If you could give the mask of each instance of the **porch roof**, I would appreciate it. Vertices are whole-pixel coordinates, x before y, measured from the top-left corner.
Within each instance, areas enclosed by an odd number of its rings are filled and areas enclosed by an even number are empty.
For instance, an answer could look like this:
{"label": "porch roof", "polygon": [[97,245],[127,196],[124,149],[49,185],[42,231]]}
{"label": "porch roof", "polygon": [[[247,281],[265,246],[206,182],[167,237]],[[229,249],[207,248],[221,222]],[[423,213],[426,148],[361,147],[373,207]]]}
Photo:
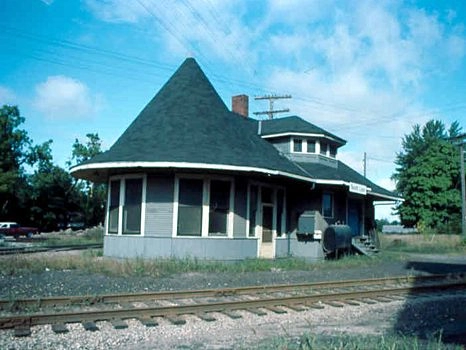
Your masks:
{"label": "porch roof", "polygon": [[342,185],[349,185],[350,183],[364,185],[368,190],[368,194],[369,194],[375,197],[379,200],[403,200],[400,196],[377,185],[341,161],[337,161],[337,167],[330,167],[323,164],[315,163],[305,163],[303,162],[297,163],[300,168],[304,170],[316,183]]}

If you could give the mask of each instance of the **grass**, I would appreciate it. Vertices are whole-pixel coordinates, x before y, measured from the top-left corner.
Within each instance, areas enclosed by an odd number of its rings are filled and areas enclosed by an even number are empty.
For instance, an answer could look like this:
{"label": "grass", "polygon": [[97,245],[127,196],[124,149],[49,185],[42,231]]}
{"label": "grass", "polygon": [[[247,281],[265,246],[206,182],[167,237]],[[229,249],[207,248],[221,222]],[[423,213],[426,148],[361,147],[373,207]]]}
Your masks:
{"label": "grass", "polygon": [[416,234],[411,234],[409,235],[380,235],[381,246],[382,252],[409,253],[418,253],[441,254],[466,254],[466,242],[460,235],[444,235],[434,234],[430,235]]}
{"label": "grass", "polygon": [[[259,259],[249,259],[233,263],[225,262],[213,262],[194,258],[174,259],[156,259],[148,260],[140,258],[123,260],[104,258],[101,249],[86,251],[78,255],[66,256],[39,257],[18,255],[5,258],[2,264],[0,275],[15,275],[28,271],[34,273],[41,272],[46,269],[53,270],[81,270],[88,273],[100,273],[111,276],[120,276],[157,277],[173,275],[181,273],[239,273],[269,271],[291,271],[296,270],[305,271],[330,270],[363,267],[369,264],[375,268],[380,264],[395,260],[403,261],[407,260],[407,253],[455,254],[466,253],[466,246],[460,236],[453,235],[380,235],[382,251],[372,259],[362,256],[350,255],[337,260],[332,260],[312,262],[297,258],[285,258],[273,260]],[[102,231],[99,227],[85,231],[82,235],[71,233],[53,235],[47,241],[49,245],[102,243]]]}
{"label": "grass", "polygon": [[411,336],[395,335],[374,336],[360,335],[337,335],[331,336],[306,334],[298,338],[294,338],[278,337],[264,342],[252,349],[261,350],[313,350],[317,349],[340,350],[364,350],[368,349],[387,350],[446,350],[465,349],[461,345],[443,344],[441,335],[431,339],[426,340]]}
{"label": "grass", "polygon": [[49,234],[46,239],[42,244],[42,246],[51,247],[62,245],[73,245],[96,244],[103,244],[103,227],[94,227],[81,232],[73,231],[67,231],[59,233]]}

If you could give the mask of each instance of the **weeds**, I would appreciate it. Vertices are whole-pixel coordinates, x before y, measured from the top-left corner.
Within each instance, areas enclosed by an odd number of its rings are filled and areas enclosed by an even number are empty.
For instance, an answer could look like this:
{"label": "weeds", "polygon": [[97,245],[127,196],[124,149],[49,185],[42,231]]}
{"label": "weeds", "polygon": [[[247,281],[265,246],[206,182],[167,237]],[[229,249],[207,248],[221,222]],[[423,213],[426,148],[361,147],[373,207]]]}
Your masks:
{"label": "weeds", "polygon": [[466,253],[466,242],[460,235],[420,234],[415,234],[413,235],[380,235],[381,247],[383,252],[419,253],[440,254],[445,254]]}
{"label": "weeds", "polygon": [[447,350],[464,349],[460,346],[450,345],[442,343],[441,334],[436,338],[426,340],[400,335],[370,336],[341,335],[331,336],[307,334],[301,337],[292,338],[284,337],[279,337],[263,342],[254,349],[259,350],[263,350],[267,349],[274,350],[312,350],[316,349],[347,350],[363,350],[367,349],[390,350]]}

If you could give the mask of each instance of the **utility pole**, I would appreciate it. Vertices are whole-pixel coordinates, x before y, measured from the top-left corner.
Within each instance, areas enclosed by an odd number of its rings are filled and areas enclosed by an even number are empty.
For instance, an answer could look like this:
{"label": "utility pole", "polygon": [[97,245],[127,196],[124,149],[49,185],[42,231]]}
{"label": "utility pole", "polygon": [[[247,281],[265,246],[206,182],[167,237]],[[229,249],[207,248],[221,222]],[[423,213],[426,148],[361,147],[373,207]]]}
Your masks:
{"label": "utility pole", "polygon": [[463,238],[466,238],[466,192],[465,177],[464,150],[464,146],[466,143],[466,133],[465,133],[455,137],[449,139],[453,140],[453,144],[458,145],[460,154],[460,167],[461,185],[462,207],[461,219],[462,225],[462,234]]}
{"label": "utility pole", "polygon": [[366,177],[367,169],[367,154],[368,153],[364,152],[363,163],[363,171],[364,177]]}
{"label": "utility pole", "polygon": [[268,115],[269,119],[273,119],[274,115],[274,114],[279,113],[289,112],[289,108],[279,110],[275,110],[273,109],[274,101],[280,99],[289,99],[293,97],[290,95],[265,95],[263,96],[258,96],[253,99],[258,100],[269,100],[269,110],[267,111],[255,112],[252,114],[259,115],[264,115],[264,114]]}
{"label": "utility pole", "polygon": [[466,238],[466,198],[465,200],[466,195],[465,176],[464,155],[464,146],[465,142],[462,142],[459,147],[460,151],[460,157],[461,179],[461,184],[462,206],[462,234],[463,238]]}

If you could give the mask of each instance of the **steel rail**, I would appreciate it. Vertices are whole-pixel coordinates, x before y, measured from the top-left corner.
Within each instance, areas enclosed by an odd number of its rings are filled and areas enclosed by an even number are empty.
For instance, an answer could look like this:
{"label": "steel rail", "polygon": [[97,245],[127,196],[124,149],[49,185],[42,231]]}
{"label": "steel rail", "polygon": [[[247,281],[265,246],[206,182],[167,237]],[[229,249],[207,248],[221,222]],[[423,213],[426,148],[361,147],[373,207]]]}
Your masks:
{"label": "steel rail", "polygon": [[87,249],[98,249],[103,247],[103,244],[96,243],[98,244],[88,244],[60,245],[49,247],[20,247],[4,248],[0,248],[0,255],[24,254],[30,254],[43,252],[56,251],[82,250]]}
{"label": "steel rail", "polygon": [[0,317],[0,329],[7,329],[19,327],[29,327],[37,325],[76,323],[134,319],[177,316],[189,314],[202,314],[208,312],[226,312],[236,310],[247,310],[279,306],[308,305],[325,302],[335,302],[349,300],[362,301],[366,299],[385,297],[391,294],[400,295],[425,293],[430,292],[449,291],[466,288],[466,282],[462,281],[443,283],[432,285],[427,285],[366,290],[308,295],[268,298],[253,300],[230,300],[219,302],[211,302],[189,305],[138,307],[104,310],[92,310],[72,312],[45,313]]}
{"label": "steel rail", "polygon": [[237,296],[247,294],[274,293],[279,292],[287,292],[307,289],[312,290],[317,289],[355,287],[385,284],[404,283],[425,283],[463,276],[439,274],[438,275],[420,276],[402,276],[354,280],[332,281],[315,282],[311,283],[286,284],[225,288],[215,289],[151,292],[123,294],[109,294],[77,296],[65,296],[19,299],[14,300],[8,299],[0,299],[0,309],[7,309],[16,308],[57,306],[76,305],[90,305],[110,303],[134,302],[152,300],[177,299],[201,297],[216,297]]}

